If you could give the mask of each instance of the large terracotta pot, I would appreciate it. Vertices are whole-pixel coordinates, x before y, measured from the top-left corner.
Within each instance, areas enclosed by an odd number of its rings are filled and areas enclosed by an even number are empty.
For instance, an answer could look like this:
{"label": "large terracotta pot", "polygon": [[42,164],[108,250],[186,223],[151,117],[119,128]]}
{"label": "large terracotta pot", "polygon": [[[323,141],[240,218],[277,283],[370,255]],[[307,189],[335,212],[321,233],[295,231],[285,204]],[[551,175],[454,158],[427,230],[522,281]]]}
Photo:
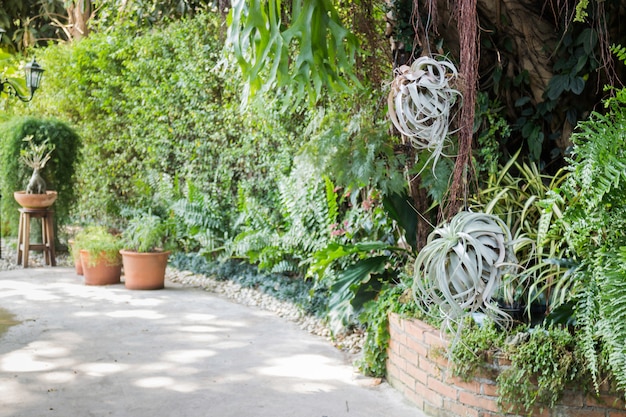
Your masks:
{"label": "large terracotta pot", "polygon": [[125,284],[126,288],[133,290],[152,290],[164,288],[165,272],[170,251],[142,253],[126,250],[119,250],[122,257],[124,270]]}
{"label": "large terracotta pot", "polygon": [[47,191],[46,194],[29,194],[24,191],[14,191],[14,197],[18,204],[24,208],[40,209],[47,208],[53,205],[57,198],[57,191]]}
{"label": "large terracotta pot", "polygon": [[84,278],[84,283],[87,285],[109,285],[121,283],[121,270],[122,266],[121,263],[111,265],[104,259],[96,260],[96,263],[90,262],[90,255],[88,251],[84,250],[80,250],[80,254]]}

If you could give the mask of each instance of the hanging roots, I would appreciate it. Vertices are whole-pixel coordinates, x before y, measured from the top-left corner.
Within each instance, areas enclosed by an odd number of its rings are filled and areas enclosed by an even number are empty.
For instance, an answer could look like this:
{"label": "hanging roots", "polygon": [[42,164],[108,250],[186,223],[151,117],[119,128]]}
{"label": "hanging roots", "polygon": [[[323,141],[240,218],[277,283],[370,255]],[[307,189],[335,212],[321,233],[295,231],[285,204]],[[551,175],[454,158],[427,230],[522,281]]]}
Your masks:
{"label": "hanging roots", "polygon": [[454,64],[446,60],[438,60],[428,57],[420,57],[410,66],[403,65],[396,70],[398,74],[391,85],[391,89],[388,99],[389,114],[393,123],[400,133],[409,139],[412,145],[419,150],[428,150],[433,152],[433,157],[436,161],[441,153],[448,133],[452,110],[457,100],[461,98],[461,93],[450,85],[458,78],[458,72]]}

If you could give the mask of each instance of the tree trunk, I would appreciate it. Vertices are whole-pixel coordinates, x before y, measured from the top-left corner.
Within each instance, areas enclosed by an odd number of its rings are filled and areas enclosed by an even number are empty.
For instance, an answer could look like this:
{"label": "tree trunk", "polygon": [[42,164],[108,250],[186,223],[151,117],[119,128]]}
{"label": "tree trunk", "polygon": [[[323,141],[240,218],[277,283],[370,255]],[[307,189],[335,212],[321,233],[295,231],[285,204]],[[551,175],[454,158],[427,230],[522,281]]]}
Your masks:
{"label": "tree trunk", "polygon": [[89,31],[88,22],[92,14],[92,7],[91,0],[76,0],[71,3],[67,9],[70,33],[73,40],[79,40],[88,35]]}

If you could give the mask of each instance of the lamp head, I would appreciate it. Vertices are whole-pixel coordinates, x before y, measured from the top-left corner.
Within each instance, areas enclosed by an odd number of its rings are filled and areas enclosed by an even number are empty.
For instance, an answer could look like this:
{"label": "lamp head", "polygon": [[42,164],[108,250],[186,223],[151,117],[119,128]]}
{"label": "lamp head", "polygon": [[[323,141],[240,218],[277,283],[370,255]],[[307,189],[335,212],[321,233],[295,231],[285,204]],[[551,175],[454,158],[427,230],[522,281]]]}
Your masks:
{"label": "lamp head", "polygon": [[42,76],[45,70],[38,64],[33,57],[33,60],[24,67],[26,84],[30,91],[32,95],[39,88]]}

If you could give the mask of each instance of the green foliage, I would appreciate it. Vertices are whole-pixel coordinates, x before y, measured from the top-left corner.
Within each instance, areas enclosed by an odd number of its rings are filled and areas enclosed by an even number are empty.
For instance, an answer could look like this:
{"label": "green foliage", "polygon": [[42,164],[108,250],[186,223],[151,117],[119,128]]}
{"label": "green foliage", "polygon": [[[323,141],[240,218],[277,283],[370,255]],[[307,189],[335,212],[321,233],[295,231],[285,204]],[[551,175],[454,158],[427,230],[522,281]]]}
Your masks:
{"label": "green foliage", "polygon": [[364,374],[377,377],[384,377],[386,372],[387,351],[390,339],[388,316],[392,312],[407,316],[415,317],[418,313],[415,309],[415,304],[411,301],[409,277],[403,276],[397,285],[385,285],[376,299],[366,303],[359,319],[367,328],[363,349],[363,355],[359,363],[359,367]]}
{"label": "green foliage", "polygon": [[8,227],[9,231],[15,232],[17,228],[17,216],[13,215],[19,207],[13,198],[8,198],[15,191],[24,190],[33,171],[29,167],[20,163],[20,156],[29,144],[22,139],[32,135],[32,143],[39,146],[47,141],[55,149],[41,174],[50,190],[57,190],[58,198],[54,205],[56,221],[58,226],[69,224],[71,212],[76,200],[78,179],[76,173],[81,145],[81,141],[76,131],[63,121],[52,119],[42,119],[31,117],[15,117],[0,125],[0,137],[2,141],[0,148],[0,158],[2,162],[0,170],[0,187],[2,191],[2,195],[8,197],[2,199],[2,219],[11,219],[2,227]]}
{"label": "green foliage", "polygon": [[[332,91],[347,91],[352,87],[347,83],[360,84],[354,74],[353,63],[357,45],[356,37],[344,27],[332,1],[328,0],[293,0],[291,7],[283,8],[280,1],[270,0],[266,2],[242,0],[234,0],[228,18],[228,44],[232,50],[247,83],[247,88],[251,94],[283,87],[288,96],[292,95],[299,100],[308,95],[310,104],[317,102],[324,87]],[[285,14],[290,16],[288,26],[283,19]],[[247,93],[243,93],[245,102]]]}
{"label": "green foliage", "polygon": [[567,330],[556,327],[550,327],[545,329],[539,328],[528,334],[521,334],[529,339],[520,343],[511,343],[507,345],[506,352],[511,362],[511,366],[500,373],[497,379],[499,390],[498,403],[507,412],[526,413],[531,416],[534,406],[545,406],[552,409],[560,398],[567,384],[582,377],[583,370],[577,353],[575,339]]}
{"label": "green foliage", "polygon": [[626,320],[626,313],[623,281],[626,275],[621,248],[626,246],[626,235],[622,232],[626,226],[626,188],[624,184],[626,168],[626,155],[623,132],[626,127],[626,111],[622,102],[612,101],[608,115],[592,114],[588,121],[581,123],[572,138],[574,145],[570,166],[570,174],[557,195],[567,206],[562,216],[552,227],[554,234],[563,236],[560,241],[565,248],[564,256],[573,265],[569,271],[558,276],[551,284],[554,290],[553,307],[570,303],[574,305],[574,316],[589,370],[597,387],[600,370],[597,358],[599,345],[604,347],[608,359],[606,364],[614,376],[618,389],[626,389],[626,370],[623,359],[625,353],[626,331],[623,324]]}
{"label": "green foliage", "polygon": [[138,252],[153,252],[163,250],[167,250],[171,248],[170,241],[174,240],[172,235],[173,231],[173,223],[171,218],[164,219],[149,212],[136,215],[130,219],[122,234],[122,244],[124,249],[132,250]]}
{"label": "green foliage", "polygon": [[614,44],[610,46],[610,51],[621,61],[625,64],[626,64],[626,47],[616,44]]}
{"label": "green foliage", "polygon": [[73,251],[85,250],[89,255],[89,262],[90,266],[94,266],[99,262],[103,261],[108,265],[117,265],[121,264],[121,256],[118,251],[122,248],[119,236],[113,235],[106,227],[94,225],[90,225],[81,230],[74,238]]}
{"label": "green foliage", "polygon": [[186,270],[205,275],[220,281],[229,280],[239,284],[245,288],[254,288],[279,300],[290,302],[301,308],[304,313],[320,317],[327,311],[327,301],[325,293],[315,290],[311,282],[293,278],[280,274],[270,274],[259,271],[257,267],[244,262],[232,259],[221,261],[210,261],[205,257],[196,253],[176,252],[170,259],[172,265],[179,270]]}
{"label": "green foliage", "polygon": [[492,360],[495,355],[500,352],[504,342],[505,334],[493,321],[487,320],[480,327],[472,318],[468,318],[458,342],[453,345],[448,357],[452,365],[452,372],[456,375],[467,381],[479,373],[480,370],[486,368]]}
{"label": "green foliage", "polygon": [[183,22],[176,22],[161,30],[147,32],[140,36],[122,24],[105,34],[96,33],[72,46],[60,45],[48,48],[38,56],[47,68],[46,85],[30,108],[32,112],[57,114],[77,124],[84,141],[83,162],[80,167],[81,189],[78,211],[85,220],[106,217],[111,224],[116,222],[123,207],[141,207],[149,198],[148,178],[153,171],[177,179],[183,191],[193,182],[198,194],[212,199],[215,211],[220,213],[226,231],[236,219],[238,189],[249,190],[264,203],[272,201],[276,194],[275,179],[288,172],[296,145],[296,133],[306,117],[299,113],[282,114],[276,106],[254,109],[255,117],[239,112],[240,82],[218,64],[222,57],[222,25],[219,15],[204,14]]}
{"label": "green foliage", "polygon": [[337,186],[350,190],[371,186],[386,195],[394,193],[402,193],[406,187],[406,181],[402,173],[405,158],[393,148],[399,144],[398,138],[390,136],[388,121],[379,117],[371,104],[356,111],[344,109],[344,103],[332,103],[324,109],[316,110],[307,129],[310,138],[304,145],[302,152],[317,171],[318,176],[331,175],[331,179]]}

